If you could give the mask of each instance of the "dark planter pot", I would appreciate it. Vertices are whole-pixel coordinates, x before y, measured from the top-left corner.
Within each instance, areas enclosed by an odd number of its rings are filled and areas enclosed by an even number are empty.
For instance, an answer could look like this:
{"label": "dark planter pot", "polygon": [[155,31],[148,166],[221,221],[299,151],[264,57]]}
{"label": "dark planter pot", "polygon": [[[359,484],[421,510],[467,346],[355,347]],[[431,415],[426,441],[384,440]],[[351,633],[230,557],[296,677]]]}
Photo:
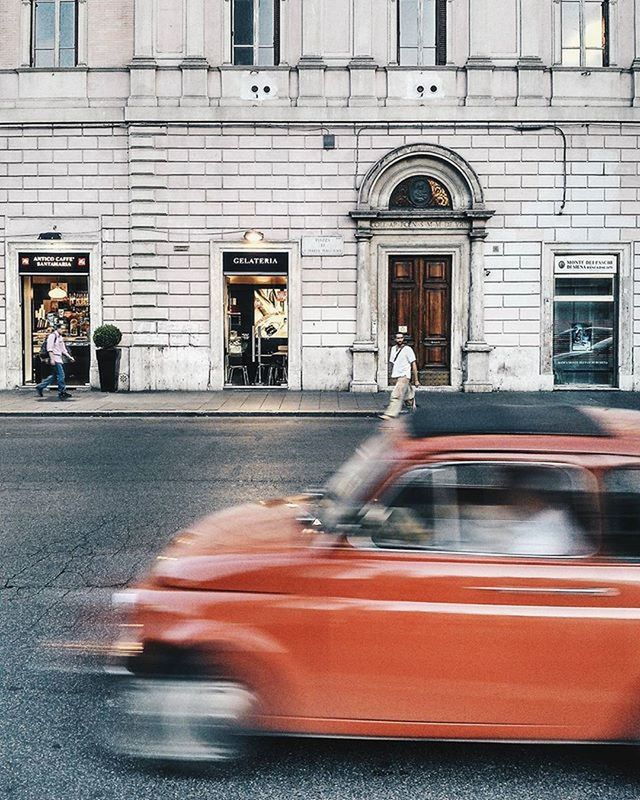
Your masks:
{"label": "dark planter pot", "polygon": [[106,392],[115,392],[118,388],[118,378],[121,352],[120,348],[96,349],[101,391]]}

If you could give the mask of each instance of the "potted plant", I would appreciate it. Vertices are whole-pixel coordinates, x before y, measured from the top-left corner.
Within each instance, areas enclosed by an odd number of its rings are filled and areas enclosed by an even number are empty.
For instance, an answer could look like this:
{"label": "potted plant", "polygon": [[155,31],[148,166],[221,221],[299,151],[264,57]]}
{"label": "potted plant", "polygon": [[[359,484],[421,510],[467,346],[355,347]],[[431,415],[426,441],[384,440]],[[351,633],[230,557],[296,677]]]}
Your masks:
{"label": "potted plant", "polygon": [[93,341],[97,348],[97,355],[101,392],[116,392],[118,387],[118,377],[121,351],[117,346],[121,340],[122,336],[120,329],[113,325],[108,324],[97,327],[93,334]]}

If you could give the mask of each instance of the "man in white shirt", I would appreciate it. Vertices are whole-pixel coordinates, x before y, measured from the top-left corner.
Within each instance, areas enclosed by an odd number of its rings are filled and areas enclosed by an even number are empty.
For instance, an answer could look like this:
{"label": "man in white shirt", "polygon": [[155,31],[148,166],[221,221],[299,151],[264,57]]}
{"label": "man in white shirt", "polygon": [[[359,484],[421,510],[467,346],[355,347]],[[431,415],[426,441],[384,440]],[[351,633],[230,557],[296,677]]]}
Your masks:
{"label": "man in white shirt", "polygon": [[63,338],[60,332],[60,327],[58,323],[54,327],[53,332],[48,335],[46,347],[49,358],[49,362],[51,369],[51,374],[36,386],[36,391],[39,397],[43,397],[43,392],[53,381],[57,381],[58,395],[59,400],[67,400],[72,396],[66,392],[65,377],[63,361],[63,355],[73,362],[75,360],[70,354],[67,349]]}
{"label": "man in white shirt", "polygon": [[415,397],[414,386],[419,386],[416,357],[412,348],[406,344],[404,333],[396,333],[395,338],[395,345],[390,349],[389,362],[392,366],[391,378],[395,381],[389,405],[385,412],[381,417],[387,419],[398,416],[404,403],[410,404],[413,408]]}

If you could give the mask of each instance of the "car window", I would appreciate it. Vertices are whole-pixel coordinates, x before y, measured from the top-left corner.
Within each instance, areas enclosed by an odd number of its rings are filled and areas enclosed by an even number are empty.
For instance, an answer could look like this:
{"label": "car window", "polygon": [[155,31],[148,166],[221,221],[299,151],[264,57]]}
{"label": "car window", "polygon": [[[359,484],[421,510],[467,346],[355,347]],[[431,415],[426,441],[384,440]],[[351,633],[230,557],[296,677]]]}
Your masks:
{"label": "car window", "polygon": [[383,508],[375,510],[373,520],[364,519],[365,527],[369,526],[372,540],[379,547],[393,548],[432,549],[465,553],[552,556],[577,556],[593,552],[593,502],[587,489],[589,482],[583,471],[576,468],[505,463],[457,463],[414,470],[404,475],[384,495]]}
{"label": "car window", "polygon": [[604,498],[605,532],[603,544],[604,553],[613,557],[627,559],[640,559],[640,469],[614,469],[604,475]]}

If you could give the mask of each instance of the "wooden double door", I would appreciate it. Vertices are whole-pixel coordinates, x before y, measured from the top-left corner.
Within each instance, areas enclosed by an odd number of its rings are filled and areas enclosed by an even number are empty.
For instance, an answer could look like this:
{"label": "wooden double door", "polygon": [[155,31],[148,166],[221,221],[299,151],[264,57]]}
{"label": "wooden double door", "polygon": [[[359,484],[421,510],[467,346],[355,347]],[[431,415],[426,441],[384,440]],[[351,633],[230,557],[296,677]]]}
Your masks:
{"label": "wooden double door", "polygon": [[391,256],[389,268],[389,342],[391,346],[396,332],[405,333],[408,343],[415,351],[421,385],[427,386],[448,385],[451,381],[451,256]]}

